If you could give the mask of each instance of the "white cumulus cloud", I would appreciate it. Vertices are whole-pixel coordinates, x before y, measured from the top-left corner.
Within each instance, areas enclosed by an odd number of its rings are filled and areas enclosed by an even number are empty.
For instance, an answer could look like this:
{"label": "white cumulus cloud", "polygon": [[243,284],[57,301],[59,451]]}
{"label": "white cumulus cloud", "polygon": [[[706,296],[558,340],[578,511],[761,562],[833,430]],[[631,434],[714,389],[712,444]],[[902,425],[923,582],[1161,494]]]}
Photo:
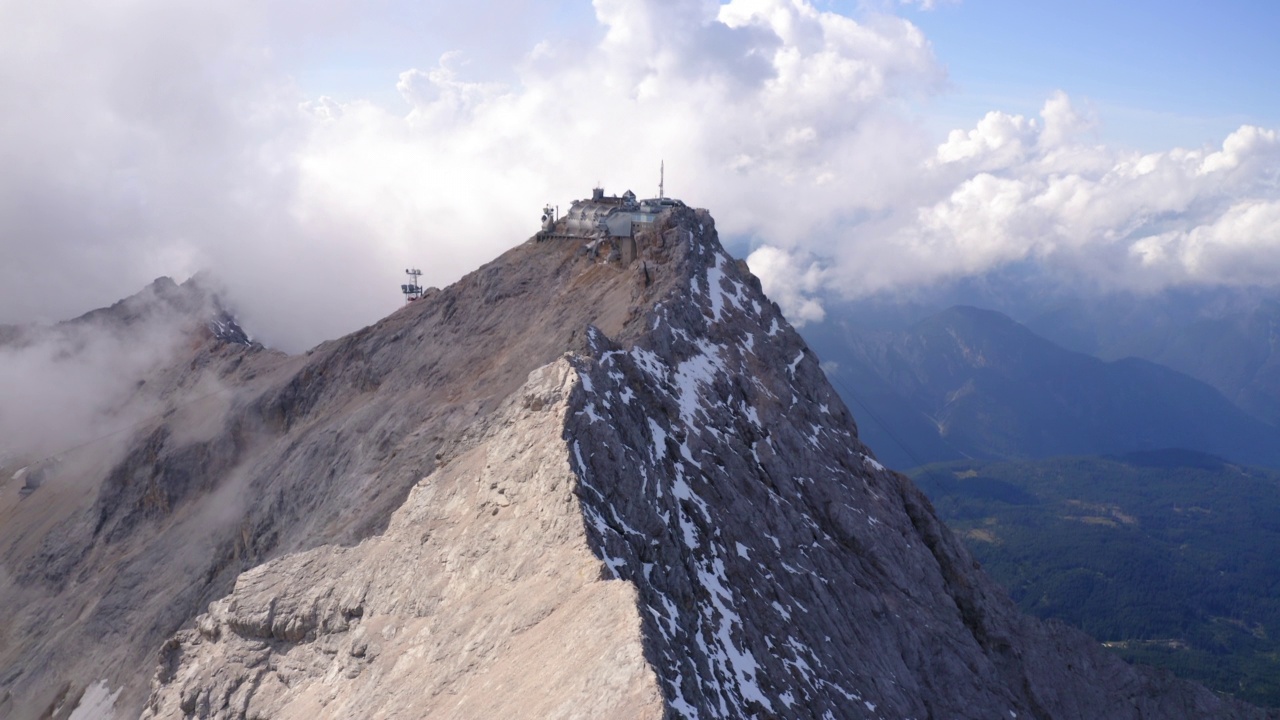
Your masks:
{"label": "white cumulus cloud", "polygon": [[1280,145],[1275,131],[1245,125],[1223,140],[1221,146],[1142,153],[1100,145],[1090,139],[1096,121],[1076,108],[1064,93],[1049,97],[1038,119],[991,111],[971,129],[953,131],[920,166],[917,194],[900,198],[890,218],[849,226],[842,243],[819,240],[796,247],[825,259],[828,288],[851,297],[910,287],[996,270],[1013,263],[1031,263],[1062,280],[1088,283],[1101,290],[1152,290],[1184,284],[1274,284],[1277,235],[1273,211],[1280,199]]}
{"label": "white cumulus cloud", "polygon": [[[347,93],[306,97],[290,75],[293,46],[319,47],[342,35],[344,25],[370,21],[347,2],[308,8],[283,0],[262,6],[236,1],[218,5],[144,0],[121,7],[86,6],[78,11],[8,3],[0,14],[0,54],[7,68],[25,68],[0,77],[0,92],[31,100],[0,137],[0,150],[15,163],[0,188],[0,231],[7,251],[0,275],[0,323],[65,317],[130,293],[156,276],[209,268],[224,280],[246,323],[264,341],[296,350],[374,320],[396,307],[398,275],[408,264],[422,267],[426,284],[445,284],[534,232],[543,202],[566,205],[596,183],[653,195],[659,161],[666,160],[669,193],[714,211],[724,232],[787,246],[831,232],[845,214],[882,211],[916,180],[900,148],[923,146],[924,135],[899,112],[901,102],[931,93],[943,76],[922,33],[903,18],[868,11],[856,20],[800,0],[702,1],[598,0],[582,27],[528,46],[514,67],[495,70],[487,56],[502,56],[476,32],[432,54],[434,61],[400,69],[384,79],[401,100]],[[470,11],[475,23],[521,8],[497,2]],[[403,12],[395,1],[368,6],[367,13]]]}
{"label": "white cumulus cloud", "polygon": [[777,302],[792,323],[798,326],[811,322],[821,322],[825,317],[825,310],[817,295],[823,288],[826,273],[818,262],[810,260],[807,264],[795,254],[767,245],[754,250],[747,259],[748,266],[767,288],[772,299]]}
{"label": "white cumulus cloud", "polygon": [[[1278,144],[1275,131],[1245,126],[1216,146],[1142,154],[1098,144],[1093,135],[1099,121],[1061,92],[1049,98],[1038,118],[993,111],[938,144],[910,114],[944,85],[945,73],[920,28],[869,3],[852,18],[805,0],[596,0],[591,11],[550,21],[524,4],[504,1],[426,9],[392,0],[311,4],[138,0],[124,5],[7,3],[0,11],[0,92],[22,105],[0,130],[0,152],[10,164],[0,181],[0,323],[67,317],[127,295],[162,273],[181,277],[203,267],[221,277],[248,328],[268,343],[296,350],[375,320],[395,308],[403,268],[421,266],[426,284],[448,283],[534,232],[543,202],[565,206],[599,182],[612,192],[655,193],[658,162],[666,160],[668,193],[714,212],[723,236],[746,248],[770,290],[798,321],[820,318],[824,293],[855,295],[923,284],[1027,261],[1112,286],[1268,282],[1264,252],[1274,255]],[[383,27],[389,48],[363,48],[369,57],[396,50],[416,58],[387,72],[378,89],[303,92],[341,73],[343,54],[359,50],[359,27]],[[416,36],[394,29],[402,16],[439,29],[422,49]],[[494,16],[515,19],[492,32],[481,31]]]}

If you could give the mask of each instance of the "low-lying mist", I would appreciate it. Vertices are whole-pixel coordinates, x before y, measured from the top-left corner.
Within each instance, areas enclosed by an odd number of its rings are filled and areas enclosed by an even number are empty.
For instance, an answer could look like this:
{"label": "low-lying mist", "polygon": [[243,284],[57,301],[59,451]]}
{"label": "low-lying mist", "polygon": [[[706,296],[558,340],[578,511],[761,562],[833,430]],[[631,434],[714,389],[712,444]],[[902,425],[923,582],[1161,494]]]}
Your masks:
{"label": "low-lying mist", "polygon": [[39,462],[126,430],[163,410],[163,400],[146,386],[152,375],[172,362],[181,347],[197,339],[208,304],[207,296],[185,292],[165,279],[123,302],[53,326],[16,328],[0,346],[0,463],[7,465]]}

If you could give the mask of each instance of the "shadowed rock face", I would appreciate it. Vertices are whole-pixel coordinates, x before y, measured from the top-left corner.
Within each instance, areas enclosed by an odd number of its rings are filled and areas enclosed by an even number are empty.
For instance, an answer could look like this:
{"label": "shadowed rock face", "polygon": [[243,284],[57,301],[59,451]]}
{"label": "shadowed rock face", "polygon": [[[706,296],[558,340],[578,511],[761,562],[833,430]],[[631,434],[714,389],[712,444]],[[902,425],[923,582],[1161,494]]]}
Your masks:
{"label": "shadowed rock face", "polygon": [[723,253],[705,223],[690,223],[681,228],[688,233],[687,283],[656,303],[641,335],[617,338],[593,332],[587,353],[572,360],[583,377],[564,436],[573,453],[589,536],[611,574],[638,587],[648,653],[670,708],[680,715],[706,717],[1005,717],[1136,718],[1262,716],[1261,712],[1224,702],[1201,688],[1133,668],[1102,652],[1091,639],[1062,625],[1043,625],[1019,614],[1000,589],[993,587],[908,479],[882,467],[859,441],[850,415],[819,369],[816,359],[763,295],[754,279]]}
{"label": "shadowed rock face", "polygon": [[[436,290],[377,324],[297,358],[213,341],[195,348],[166,376],[175,404],[204,377],[234,388],[215,410],[194,417],[180,408],[138,430],[108,462],[78,479],[93,499],[52,513],[36,549],[7,539],[1,602],[23,608],[0,643],[0,659],[21,671],[0,676],[0,715],[69,714],[86,688],[114,691],[117,715],[232,717],[1008,717],[1085,718],[1265,717],[1189,684],[1127,667],[1075,631],[1026,619],[990,584],[907,479],[883,469],[858,440],[852,420],[805,347],[750,275],[720,249],[710,215],[681,207],[638,236],[636,258],[625,264],[570,241],[527,242],[445,290]],[[23,502],[52,497],[55,476]]]}

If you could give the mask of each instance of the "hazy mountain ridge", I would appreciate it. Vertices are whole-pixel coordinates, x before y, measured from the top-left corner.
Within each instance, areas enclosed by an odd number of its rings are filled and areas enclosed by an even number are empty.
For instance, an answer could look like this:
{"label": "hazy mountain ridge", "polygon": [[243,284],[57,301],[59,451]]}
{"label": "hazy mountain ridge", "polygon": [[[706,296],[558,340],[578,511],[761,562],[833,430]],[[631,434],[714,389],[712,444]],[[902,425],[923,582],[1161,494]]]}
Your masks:
{"label": "hazy mountain ridge", "polygon": [[1111,361],[1134,357],[1160,364],[1213,386],[1235,405],[1270,424],[1280,426],[1280,294],[1274,287],[1187,286],[1146,293],[1118,291],[1097,286],[1085,280],[1054,277],[1031,263],[899,294],[886,293],[855,301],[830,302],[826,321],[807,327],[804,333],[826,349],[828,335],[899,332],[955,306],[971,306],[1000,312],[1064,349]]}
{"label": "hazy mountain ridge", "polygon": [[[834,361],[833,375],[868,409],[862,423],[880,441],[887,458],[901,466],[965,457],[986,458],[1044,457],[1067,454],[1110,454],[1168,447],[1184,447],[1223,455],[1239,461],[1274,466],[1280,462],[1280,431],[1237,408],[1216,390],[1184,374],[1135,357],[1109,362],[1063,349],[997,312],[958,306],[924,319],[901,332],[822,328],[808,332],[825,361]],[[902,405],[914,409],[916,416],[903,416]],[[887,439],[879,423],[889,423]]]}
{"label": "hazy mountain ridge", "polygon": [[1272,424],[1280,424],[1280,299],[1271,294],[1220,291],[1225,297],[1193,295],[1179,302],[1161,303],[1149,300],[1126,309],[1107,302],[1061,309],[1029,320],[1033,328],[1071,347],[1106,359],[1133,356],[1145,358],[1185,373],[1214,386],[1243,409]]}
{"label": "hazy mountain ridge", "polygon": [[232,310],[226,307],[216,281],[208,275],[198,274],[180,284],[168,277],[159,277],[137,293],[103,308],[94,309],[74,318],[50,325],[0,325],[0,347],[21,349],[37,343],[56,341],[64,344],[63,352],[74,353],[86,345],[84,334],[97,332],[121,334],[150,325],[181,325],[186,332],[202,327],[219,339],[231,343],[248,345],[253,342],[240,326]]}
{"label": "hazy mountain ridge", "polygon": [[[678,208],[639,236],[634,261],[602,260],[575,241],[527,242],[448,288],[434,292],[371,327],[296,357],[212,340],[185,350],[165,372],[175,407],[75,474],[55,477],[26,499],[25,516],[46,522],[26,540],[7,538],[6,567],[25,567],[0,583],[0,602],[22,609],[1,649],[0,710],[17,717],[69,713],[87,688],[106,687],[125,716],[145,706],[153,716],[342,716],[348,712],[450,717],[488,711],[532,716],[626,708],[654,716],[837,716],[1261,717],[1265,714],[1158,673],[1129,668],[1076,631],[1027,619],[981,572],[907,479],[883,469],[859,442],[850,415],[823,377],[815,358],[750,277],[720,249],[709,214]],[[210,380],[228,387],[214,410],[188,413],[196,387]],[[155,663],[159,666],[150,688],[133,670]],[[75,481],[80,505],[56,503]],[[541,685],[520,684],[530,666]]]}
{"label": "hazy mountain ridge", "polygon": [[[39,440],[12,448],[14,465],[3,469],[0,499],[0,596],[10,611],[0,653],[0,714],[17,717],[69,712],[82,688],[70,681],[87,667],[134,667],[168,631],[185,620],[183,605],[205,603],[219,593],[219,569],[184,567],[189,549],[221,555],[202,548],[206,532],[188,522],[183,533],[172,531],[203,502],[203,488],[191,478],[228,471],[226,446],[236,440],[216,433],[244,377],[236,368],[278,356],[256,346],[220,337],[203,301],[177,307],[155,297],[151,287],[115,306],[129,310],[127,323],[109,309],[47,329],[27,330],[20,346],[5,348],[0,357],[22,379],[0,417],[20,431],[6,433],[8,441]],[[39,474],[40,485],[20,494],[13,475],[23,464],[23,477]],[[166,451],[174,444],[182,448],[171,456]]]}

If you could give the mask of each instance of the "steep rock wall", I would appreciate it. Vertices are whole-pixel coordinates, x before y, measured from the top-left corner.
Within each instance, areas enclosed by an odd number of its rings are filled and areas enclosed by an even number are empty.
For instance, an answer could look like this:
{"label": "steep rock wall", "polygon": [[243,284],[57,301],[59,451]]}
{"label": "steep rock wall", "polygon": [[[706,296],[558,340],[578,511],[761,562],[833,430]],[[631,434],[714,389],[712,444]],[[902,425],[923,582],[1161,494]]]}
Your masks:
{"label": "steep rock wall", "polygon": [[982,572],[908,479],[882,467],[857,439],[856,426],[812,354],[751,277],[721,250],[709,218],[687,214],[677,227],[686,281],[654,304],[641,334],[618,339],[593,331],[587,357],[574,359],[584,378],[563,436],[572,449],[591,538],[611,573],[639,588],[649,658],[658,673],[669,708],[681,717],[1086,718],[1261,717],[1263,712],[1221,699],[1200,687],[1124,664],[1082,633],[1025,618]]}
{"label": "steep rock wall", "polygon": [[[579,349],[567,358],[583,380],[571,389],[559,422],[561,441],[542,440],[572,471],[580,521],[604,573],[634,589],[629,619],[643,629],[642,649],[670,717],[808,717],[1087,718],[1262,717],[1261,713],[1170,677],[1128,667],[1079,632],[1026,619],[985,577],[908,480],[883,468],[858,440],[853,420],[824,378],[813,356],[752,279],[720,249],[709,215],[683,210],[648,239],[653,268],[641,259],[644,276],[664,275],[663,291],[611,334],[590,325]],[[331,597],[331,561],[310,572],[288,556],[270,570],[275,583],[260,583],[252,573],[227,604],[215,605],[202,640],[189,633],[170,674],[162,668],[152,706],[166,716],[165,698],[176,696],[184,712],[253,716],[251,704],[191,705],[195,698],[232,696],[225,682],[231,664],[207,641],[279,605],[283,586],[321,587]],[[323,644],[305,643],[303,679],[326,676]],[[428,686],[454,676],[450,665],[436,660],[415,666]],[[502,697],[518,697],[526,687],[514,676],[488,685]],[[517,562],[554,573],[563,561],[549,553]],[[406,542],[394,518],[389,533],[368,545],[392,547]],[[426,698],[416,697],[399,709],[430,715],[438,710]],[[500,625],[514,612],[510,607],[488,606],[481,616]],[[484,646],[455,635],[445,646],[465,655]],[[463,604],[433,608],[432,618],[451,617]],[[402,659],[422,657],[416,646],[396,647]],[[263,708],[282,694],[267,680]],[[544,458],[516,464],[527,475]],[[360,622],[376,623],[388,613],[373,611]],[[350,707],[339,705],[320,714],[338,717]],[[275,653],[295,659],[300,651],[288,647]],[[288,612],[273,624],[290,628]]]}

